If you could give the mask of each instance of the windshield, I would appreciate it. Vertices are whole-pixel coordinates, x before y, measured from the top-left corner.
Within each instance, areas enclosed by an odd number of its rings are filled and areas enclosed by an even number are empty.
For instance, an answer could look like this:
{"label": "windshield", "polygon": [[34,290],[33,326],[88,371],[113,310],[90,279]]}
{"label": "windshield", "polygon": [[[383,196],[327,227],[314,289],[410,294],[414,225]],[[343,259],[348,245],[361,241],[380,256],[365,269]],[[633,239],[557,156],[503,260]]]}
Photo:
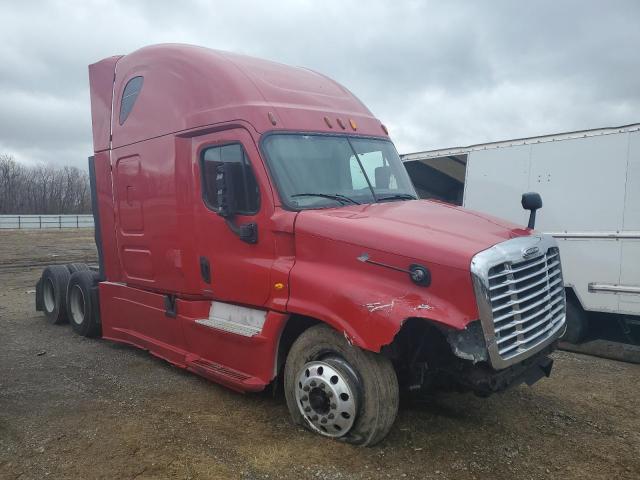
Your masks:
{"label": "windshield", "polygon": [[292,134],[273,134],[265,138],[263,145],[269,166],[274,177],[283,202],[294,209],[319,208],[334,207],[339,205],[356,204],[413,199],[417,197],[407,173],[392,143],[386,140],[339,136]]}

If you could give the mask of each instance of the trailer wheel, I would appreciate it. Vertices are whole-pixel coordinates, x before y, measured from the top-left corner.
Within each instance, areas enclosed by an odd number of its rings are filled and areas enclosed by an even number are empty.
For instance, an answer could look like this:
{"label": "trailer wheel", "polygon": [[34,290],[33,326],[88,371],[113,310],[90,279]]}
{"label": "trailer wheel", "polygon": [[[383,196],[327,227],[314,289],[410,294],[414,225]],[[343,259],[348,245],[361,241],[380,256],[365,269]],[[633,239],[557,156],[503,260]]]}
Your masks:
{"label": "trailer wheel", "polygon": [[96,275],[92,272],[88,270],[80,270],[71,275],[67,292],[66,304],[70,322],[74,332],[85,337],[95,337],[100,335],[101,331],[99,319],[99,307],[97,303],[97,296],[94,292],[97,281]]}
{"label": "trailer wheel", "polygon": [[399,395],[397,376],[389,359],[381,355],[366,351],[349,344],[344,336],[325,325],[317,325],[306,330],[297,338],[288,354],[285,366],[285,397],[290,414],[294,422],[324,436],[340,439],[349,443],[367,446],[376,444],[386,436],[394,422],[398,411]]}
{"label": "trailer wheel", "polygon": [[78,271],[85,271],[90,270],[89,266],[83,263],[70,263],[72,264],[67,264],[67,270],[68,268],[70,274],[72,274]]}
{"label": "trailer wheel", "polygon": [[589,326],[587,312],[584,311],[580,305],[576,304],[575,300],[567,297],[566,310],[566,330],[561,340],[574,344],[579,344],[586,338]]}
{"label": "trailer wheel", "polygon": [[65,298],[70,275],[66,267],[61,265],[53,265],[45,268],[41,278],[41,292],[42,298],[41,305],[49,323],[59,325],[67,322],[66,305]]}

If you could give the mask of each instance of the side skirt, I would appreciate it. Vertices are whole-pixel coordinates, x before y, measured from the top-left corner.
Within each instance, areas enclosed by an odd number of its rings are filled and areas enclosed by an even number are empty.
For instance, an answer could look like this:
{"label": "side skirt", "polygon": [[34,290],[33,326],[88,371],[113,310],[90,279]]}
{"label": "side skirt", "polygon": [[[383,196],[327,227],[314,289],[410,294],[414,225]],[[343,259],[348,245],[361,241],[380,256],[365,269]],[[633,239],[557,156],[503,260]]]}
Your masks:
{"label": "side skirt", "polygon": [[[236,391],[242,392],[262,390],[274,379],[278,340],[288,316],[277,312],[264,311],[259,329],[250,336],[235,333],[225,324],[203,324],[203,319],[213,318],[212,311],[216,309],[227,315],[231,312],[247,313],[248,308],[211,301],[175,299],[175,315],[167,315],[164,295],[110,282],[100,282],[99,287],[103,338],[147,350],[153,355]],[[215,320],[221,320],[219,314]]]}

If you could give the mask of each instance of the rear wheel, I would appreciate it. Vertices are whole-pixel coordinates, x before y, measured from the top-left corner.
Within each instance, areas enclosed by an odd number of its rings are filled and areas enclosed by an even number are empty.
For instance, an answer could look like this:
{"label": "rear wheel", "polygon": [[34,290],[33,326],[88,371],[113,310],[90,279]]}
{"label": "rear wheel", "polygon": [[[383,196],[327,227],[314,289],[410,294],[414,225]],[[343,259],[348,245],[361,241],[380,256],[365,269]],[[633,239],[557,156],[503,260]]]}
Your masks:
{"label": "rear wheel", "polygon": [[97,303],[97,295],[94,294],[94,289],[97,284],[97,277],[93,272],[86,270],[81,270],[72,274],[69,283],[66,302],[69,320],[74,331],[81,336],[90,337],[95,337],[100,335],[101,331],[99,319],[99,307]]}
{"label": "rear wheel", "polygon": [[384,438],[393,424],[397,413],[399,398],[397,376],[390,361],[381,355],[366,351],[349,344],[342,335],[325,325],[318,325],[308,329],[294,342],[288,355],[285,367],[285,394],[288,408],[294,422],[324,436],[341,439],[350,443],[362,445],[374,445]]}
{"label": "rear wheel", "polygon": [[49,323],[54,324],[62,324],[67,322],[67,316],[65,298],[70,275],[66,267],[59,265],[55,265],[44,268],[41,280],[42,298],[42,308]]}
{"label": "rear wheel", "polygon": [[70,273],[71,274],[72,274],[78,271],[85,271],[90,270],[89,266],[83,263],[70,263],[72,264],[67,264],[67,267]]}
{"label": "rear wheel", "polygon": [[575,300],[571,298],[567,298],[566,309],[566,330],[561,340],[563,340],[573,344],[579,344],[586,338],[589,327],[589,323],[587,314]]}

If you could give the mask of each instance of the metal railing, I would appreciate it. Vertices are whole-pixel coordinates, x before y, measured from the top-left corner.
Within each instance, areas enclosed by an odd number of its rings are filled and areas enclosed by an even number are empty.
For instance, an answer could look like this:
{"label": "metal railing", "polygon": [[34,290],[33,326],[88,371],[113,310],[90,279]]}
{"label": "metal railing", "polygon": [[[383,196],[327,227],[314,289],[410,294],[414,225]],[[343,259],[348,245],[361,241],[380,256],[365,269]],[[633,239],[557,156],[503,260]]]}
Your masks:
{"label": "metal railing", "polygon": [[93,215],[89,214],[83,214],[73,215],[65,214],[63,215],[0,215],[0,229],[52,229],[75,228],[93,228],[94,224]]}

